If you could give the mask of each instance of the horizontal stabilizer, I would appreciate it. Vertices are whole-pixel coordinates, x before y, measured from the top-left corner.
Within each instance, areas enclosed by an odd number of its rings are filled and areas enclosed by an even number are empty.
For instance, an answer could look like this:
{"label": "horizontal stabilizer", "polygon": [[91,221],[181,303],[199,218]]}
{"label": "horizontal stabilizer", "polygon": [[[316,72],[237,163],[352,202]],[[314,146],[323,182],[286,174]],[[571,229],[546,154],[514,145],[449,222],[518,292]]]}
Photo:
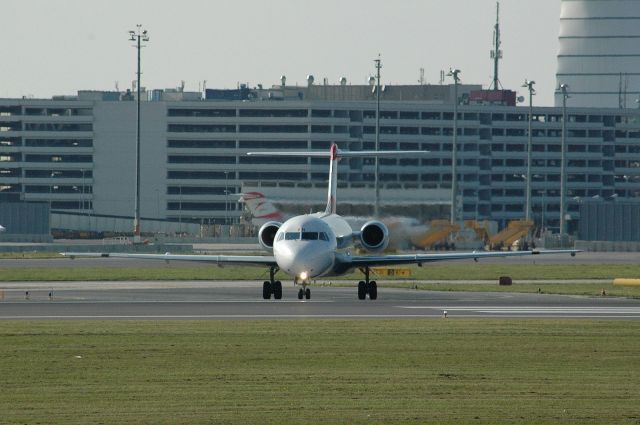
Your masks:
{"label": "horizontal stabilizer", "polygon": [[[425,155],[430,153],[430,151],[349,151],[344,151],[337,149],[337,158],[375,157],[410,157],[418,155]],[[331,157],[331,151],[275,151],[270,152],[250,152],[246,155],[253,156],[277,156],[300,157],[327,158]]]}

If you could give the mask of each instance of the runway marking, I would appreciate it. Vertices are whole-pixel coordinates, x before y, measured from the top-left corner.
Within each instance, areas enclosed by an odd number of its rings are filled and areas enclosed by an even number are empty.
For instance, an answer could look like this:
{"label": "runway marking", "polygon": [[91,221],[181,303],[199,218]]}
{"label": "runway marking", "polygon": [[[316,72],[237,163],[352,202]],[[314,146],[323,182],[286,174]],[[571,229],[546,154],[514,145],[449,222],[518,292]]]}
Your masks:
{"label": "runway marking", "polygon": [[12,300],[0,302],[0,305],[16,304],[25,305],[58,305],[99,304],[231,304],[235,303],[250,304],[271,304],[275,305],[282,304],[308,304],[333,303],[333,300],[297,300],[292,299],[288,300],[251,300],[241,299],[219,300],[94,300],[86,298],[76,297],[76,300],[70,300],[60,301],[56,300],[42,301],[27,301],[22,299],[16,300]]}
{"label": "runway marking", "polygon": [[516,307],[482,306],[476,307],[453,307],[441,306],[437,307],[429,306],[398,306],[398,308],[414,310],[419,309],[426,309],[451,312],[474,312],[488,314],[503,315],[524,314],[555,315],[629,315],[633,317],[640,315],[640,307],[599,307],[595,306],[575,307],[543,307],[530,307],[532,306]]}
{"label": "runway marking", "polygon": [[[151,320],[168,319],[179,320],[232,319],[412,319],[420,318],[425,319],[437,319],[442,316],[439,314],[389,314],[355,315],[341,314],[307,315],[303,314],[297,315],[288,314],[280,315],[268,315],[263,315],[145,315],[67,315],[59,316],[45,315],[39,316],[35,315],[19,316],[0,316],[0,320],[88,320],[92,319],[97,320]],[[563,316],[568,319],[589,319],[593,318],[604,319],[638,319],[640,316],[636,315],[570,315],[572,316]],[[531,316],[514,314],[510,316],[491,314],[466,314],[458,317],[458,319],[473,318],[503,318],[507,317],[526,318],[531,318]],[[451,315],[450,319],[455,320]]]}
{"label": "runway marking", "polygon": [[416,318],[437,317],[437,315],[411,314],[338,314],[263,314],[245,315],[241,314],[237,315],[48,315],[0,316],[0,320],[29,319],[255,319],[272,318],[276,319],[299,318]]}

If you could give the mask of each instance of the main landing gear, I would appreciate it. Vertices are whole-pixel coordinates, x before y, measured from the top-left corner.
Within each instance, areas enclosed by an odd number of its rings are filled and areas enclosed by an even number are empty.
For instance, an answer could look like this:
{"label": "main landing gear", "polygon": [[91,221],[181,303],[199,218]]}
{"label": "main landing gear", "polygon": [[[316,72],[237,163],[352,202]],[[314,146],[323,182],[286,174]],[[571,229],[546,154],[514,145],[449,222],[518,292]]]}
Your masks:
{"label": "main landing gear", "polygon": [[274,299],[278,300],[282,299],[282,285],[281,281],[275,281],[274,279],[275,273],[279,270],[275,267],[270,267],[270,281],[263,281],[263,298],[266,300],[270,299],[272,294],[274,297]]}
{"label": "main landing gear", "polygon": [[368,294],[371,300],[377,300],[377,281],[369,281],[369,267],[364,267],[366,268],[360,269],[365,275],[365,280],[358,283],[358,300],[365,300]]}

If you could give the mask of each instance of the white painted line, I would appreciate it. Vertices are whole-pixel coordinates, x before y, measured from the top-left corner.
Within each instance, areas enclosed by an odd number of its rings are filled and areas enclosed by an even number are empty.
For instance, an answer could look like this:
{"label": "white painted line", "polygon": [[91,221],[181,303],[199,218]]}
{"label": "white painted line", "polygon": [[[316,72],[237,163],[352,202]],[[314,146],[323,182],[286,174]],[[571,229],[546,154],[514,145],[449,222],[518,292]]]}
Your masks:
{"label": "white painted line", "polygon": [[620,315],[628,315],[632,317],[640,316],[640,307],[593,307],[589,306],[585,307],[485,307],[481,306],[477,307],[439,307],[417,306],[398,306],[398,308],[413,310],[433,310],[439,312],[446,310],[451,314],[453,312],[471,312],[494,315],[535,315],[558,316],[566,316],[587,315],[590,317],[599,317],[603,315],[616,315],[617,318]]}
{"label": "white painted line", "polygon": [[[344,314],[310,315],[301,314],[299,315],[168,315],[164,316],[156,315],[97,315],[93,316],[87,315],[73,315],[53,316],[49,315],[37,316],[32,315],[26,316],[0,316],[0,320],[62,320],[67,319],[88,320],[92,319],[99,320],[135,320],[184,319],[193,320],[216,319],[331,319],[335,318],[350,319],[378,319],[429,318],[440,318],[442,314],[426,314],[420,315],[412,314],[400,315],[396,314],[382,315],[348,315]],[[553,314],[546,317],[562,317],[568,319],[588,319],[592,318],[603,319],[639,319],[640,315],[569,315],[571,316]],[[490,314],[465,314],[457,317],[458,319],[473,318],[505,318],[504,314],[500,315]],[[508,317],[532,319],[532,315],[513,314]],[[446,320],[455,319],[452,315]]]}
{"label": "white painted line", "polygon": [[333,303],[333,300],[252,300],[241,299],[219,300],[94,300],[82,299],[61,301],[57,301],[54,296],[54,300],[46,301],[25,301],[24,299],[0,302],[0,305],[16,304],[23,305],[59,305],[98,304],[240,304],[271,304],[275,305],[282,304],[314,304]]}
{"label": "white painted line", "polygon": [[391,314],[387,315],[383,314],[375,314],[369,315],[365,314],[359,315],[341,314],[315,314],[311,315],[303,314],[293,314],[271,315],[269,314],[241,315],[58,315],[36,315],[14,316],[0,316],[0,320],[29,319],[127,319],[258,319],[271,318],[275,319],[288,318],[413,318],[438,317],[438,315],[431,315],[433,316],[410,314],[405,315]]}

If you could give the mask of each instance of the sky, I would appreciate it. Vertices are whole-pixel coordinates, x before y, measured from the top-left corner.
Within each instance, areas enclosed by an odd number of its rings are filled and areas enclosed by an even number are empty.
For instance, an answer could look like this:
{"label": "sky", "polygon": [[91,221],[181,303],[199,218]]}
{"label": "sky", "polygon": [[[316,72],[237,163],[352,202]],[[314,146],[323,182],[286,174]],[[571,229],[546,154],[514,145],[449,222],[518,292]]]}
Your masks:
{"label": "sky", "polygon": [[[0,97],[11,98],[26,96],[48,98],[54,95],[73,95],[79,90],[112,90],[129,88],[135,78],[136,52],[128,38],[128,32],[140,24],[149,32],[150,40],[142,51],[142,86],[150,88],[175,88],[185,81],[185,90],[198,91],[205,80],[207,88],[235,88],[239,83],[277,85],[281,75],[287,75],[287,84],[305,84],[307,75],[312,74],[317,82],[337,83],[340,77],[346,77],[349,84],[364,84],[369,76],[375,73],[374,60],[380,53],[382,61],[382,83],[387,84],[417,84],[423,67],[426,84],[439,84],[440,70],[460,68],[462,83],[490,86],[494,66],[490,57],[496,10],[495,0],[274,0],[3,0],[0,52]],[[500,4],[503,59],[500,66],[500,79],[503,86],[525,96],[526,90],[521,87],[525,78],[536,81],[535,105],[549,106],[553,104],[561,0],[502,0]]]}

